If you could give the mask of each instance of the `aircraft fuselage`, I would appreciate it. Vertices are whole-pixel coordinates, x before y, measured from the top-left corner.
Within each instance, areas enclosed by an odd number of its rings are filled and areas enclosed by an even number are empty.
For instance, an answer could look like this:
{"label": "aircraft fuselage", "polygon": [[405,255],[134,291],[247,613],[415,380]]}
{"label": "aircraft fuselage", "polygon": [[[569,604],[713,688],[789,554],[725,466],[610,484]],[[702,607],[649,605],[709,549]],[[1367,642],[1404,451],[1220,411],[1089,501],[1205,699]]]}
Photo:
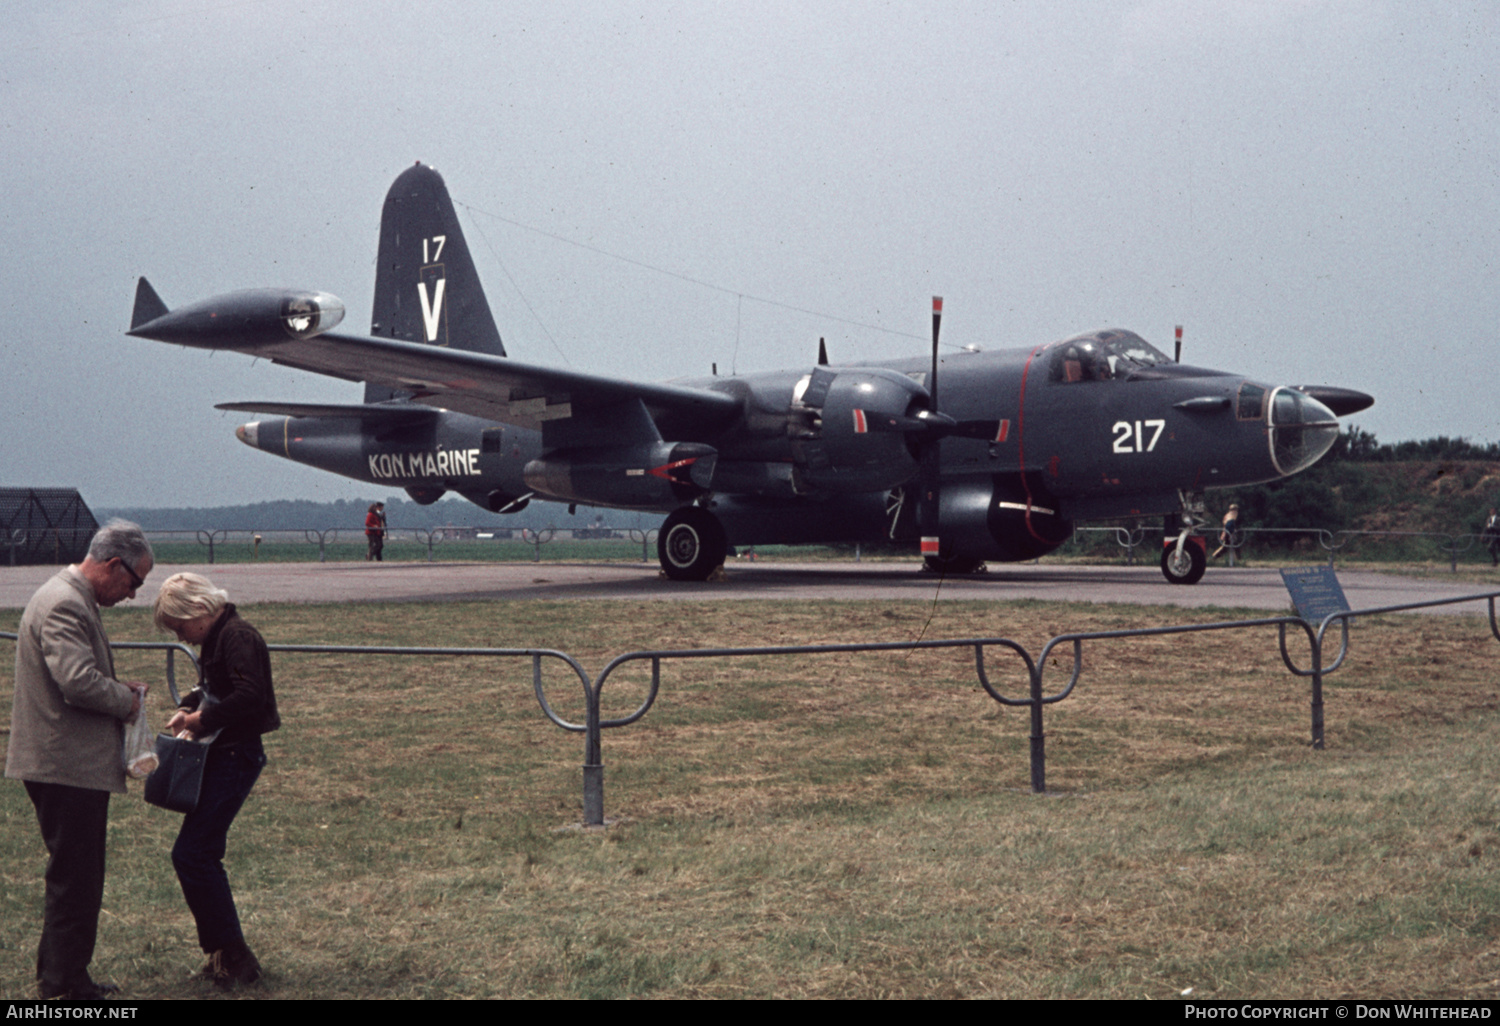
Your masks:
{"label": "aircraft fuselage", "polygon": [[[1132,332],[1109,329],[1030,348],[956,352],[942,358],[819,365],[792,370],[652,384],[515,361],[504,349],[442,176],[419,163],[399,175],[385,196],[369,335],[339,333],[345,309],[333,294],[297,289],[243,289],[170,310],[144,278],[139,281],[129,334],[202,349],[229,350],[366,385],[362,403],[229,403],[220,407],[259,414],[237,434],[255,448],[378,486],[403,488],[420,503],[454,492],[495,513],[516,512],[534,497],[574,504],[667,512],[657,548],[665,574],[681,581],[706,579],[732,545],[877,541],[915,543],[930,567],[952,572],[989,560],[1025,560],[1053,550],[1070,535],[1074,520],[1140,517],[1200,509],[1203,491],[1271,480],[1306,468],[1333,446],[1340,417],[1371,405],[1370,396],[1338,388],[1275,387],[1223,372],[1178,365]],[[1180,531],[1162,571],[1177,584],[1198,580],[1204,559]],[[933,347],[936,354],[942,302],[934,297]]]}
{"label": "aircraft fuselage", "polygon": [[[424,420],[367,431],[358,418],[290,417],[251,422],[237,431],[242,441],[264,451],[372,484],[403,488],[422,499],[452,491],[497,512],[522,497],[668,512],[696,495],[723,521],[732,545],[916,538],[915,508],[892,500],[917,477],[917,459],[903,432],[874,430],[875,417],[905,414],[911,399],[924,397],[928,365],[911,359],[675,382],[732,395],[740,412],[726,428],[685,430],[670,440],[608,449],[587,467],[550,455],[543,431],[504,425],[462,413],[437,410]],[[963,424],[984,425],[985,437],[950,436],[939,441],[944,529],[963,552],[987,559],[1030,558],[1066,538],[1065,521],[1165,514],[1180,509],[1180,492],[1252,484],[1296,472],[1327,449],[1337,431],[1334,415],[1302,392],[1256,383],[1236,374],[1172,364],[1128,332],[1103,332],[1029,349],[957,353],[940,363],[942,412]],[[658,464],[677,442],[696,443],[713,465],[706,479],[669,478]],[[834,384],[848,377],[853,398],[842,410],[804,405],[798,395],[818,370]],[[1136,352],[1138,359],[1109,368],[1104,351],[1111,345]],[[886,386],[890,410],[851,405]],[[1031,522],[1039,510],[1054,521],[1050,532]]]}

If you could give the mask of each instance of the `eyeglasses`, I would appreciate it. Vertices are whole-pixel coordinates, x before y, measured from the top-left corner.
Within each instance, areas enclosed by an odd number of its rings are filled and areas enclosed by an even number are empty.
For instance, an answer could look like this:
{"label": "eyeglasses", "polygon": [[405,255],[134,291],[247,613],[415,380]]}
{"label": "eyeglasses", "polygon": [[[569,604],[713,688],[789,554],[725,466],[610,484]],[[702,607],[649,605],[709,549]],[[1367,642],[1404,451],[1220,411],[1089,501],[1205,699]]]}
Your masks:
{"label": "eyeglasses", "polygon": [[144,579],[140,576],[127,564],[123,558],[118,557],[120,567],[124,569],[132,581],[132,590],[141,588],[144,584]]}

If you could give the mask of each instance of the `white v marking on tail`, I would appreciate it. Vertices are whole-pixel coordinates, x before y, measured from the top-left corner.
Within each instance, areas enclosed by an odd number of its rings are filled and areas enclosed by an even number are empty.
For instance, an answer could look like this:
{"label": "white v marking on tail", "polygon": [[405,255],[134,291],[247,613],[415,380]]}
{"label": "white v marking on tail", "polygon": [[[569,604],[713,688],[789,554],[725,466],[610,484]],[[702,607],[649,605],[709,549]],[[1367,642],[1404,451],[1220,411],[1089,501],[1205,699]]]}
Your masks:
{"label": "white v marking on tail", "polygon": [[417,282],[427,342],[432,344],[436,341],[445,289],[446,279],[440,277],[436,282],[431,303],[429,300],[425,282]]}

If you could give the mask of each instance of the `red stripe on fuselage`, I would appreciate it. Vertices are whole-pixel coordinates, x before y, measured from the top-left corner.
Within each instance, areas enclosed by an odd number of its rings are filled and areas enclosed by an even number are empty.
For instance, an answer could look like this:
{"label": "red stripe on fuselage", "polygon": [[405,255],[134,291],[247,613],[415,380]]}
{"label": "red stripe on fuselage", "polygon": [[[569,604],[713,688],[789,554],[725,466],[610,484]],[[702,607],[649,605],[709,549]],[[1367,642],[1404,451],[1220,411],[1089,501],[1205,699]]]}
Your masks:
{"label": "red stripe on fuselage", "polygon": [[1026,470],[1025,445],[1025,399],[1030,367],[1035,357],[1048,346],[1040,345],[1033,349],[1027,358],[1023,369],[1017,415],[1018,455],[1022,483],[1025,490],[1027,507],[1025,515],[1025,521],[1028,532],[1036,540],[1045,544],[1052,544],[1049,540],[1044,538],[1036,532],[1031,523],[1031,514],[1033,502]]}

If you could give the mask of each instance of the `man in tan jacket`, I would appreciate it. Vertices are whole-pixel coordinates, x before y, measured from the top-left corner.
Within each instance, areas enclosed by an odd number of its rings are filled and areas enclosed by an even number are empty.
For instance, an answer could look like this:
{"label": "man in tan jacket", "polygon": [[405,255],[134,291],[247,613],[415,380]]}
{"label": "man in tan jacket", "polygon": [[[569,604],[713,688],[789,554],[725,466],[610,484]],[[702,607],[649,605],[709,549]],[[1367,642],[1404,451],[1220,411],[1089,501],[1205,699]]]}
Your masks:
{"label": "man in tan jacket", "polygon": [[109,793],[124,793],[123,724],[137,716],[148,687],[143,683],[117,681],[99,610],[134,596],[155,563],[150,546],[138,525],[116,519],[97,531],[84,562],[62,570],[35,593],[22,616],[18,632],[12,725],[4,775],[22,780],[35,808],[48,855],[43,933],[38,951],[37,976],[42,998],[95,999],[118,990],[111,984],[95,983],[89,975],[103,893]]}

